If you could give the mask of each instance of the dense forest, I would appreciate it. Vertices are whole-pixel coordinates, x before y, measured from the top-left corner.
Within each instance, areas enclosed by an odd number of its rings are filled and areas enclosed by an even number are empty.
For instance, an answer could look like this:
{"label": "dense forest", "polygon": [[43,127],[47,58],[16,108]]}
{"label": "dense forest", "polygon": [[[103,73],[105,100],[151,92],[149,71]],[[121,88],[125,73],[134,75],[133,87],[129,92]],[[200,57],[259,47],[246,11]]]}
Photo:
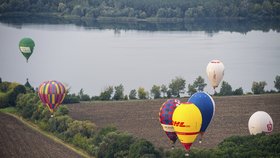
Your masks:
{"label": "dense forest", "polygon": [[118,17],[128,19],[164,19],[168,18],[177,19],[211,18],[228,18],[232,19],[255,18],[280,18],[280,0],[140,0],[142,1],[136,0],[0,0],[0,15],[11,15],[29,13],[33,15],[40,14],[44,14],[65,17],[85,18],[94,19],[110,18],[110,19]]}

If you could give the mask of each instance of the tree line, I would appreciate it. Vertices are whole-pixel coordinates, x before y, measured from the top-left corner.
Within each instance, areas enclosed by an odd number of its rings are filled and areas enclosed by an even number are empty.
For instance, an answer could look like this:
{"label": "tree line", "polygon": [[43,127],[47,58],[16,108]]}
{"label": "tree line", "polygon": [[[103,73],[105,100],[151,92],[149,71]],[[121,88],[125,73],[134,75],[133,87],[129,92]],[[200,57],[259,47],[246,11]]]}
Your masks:
{"label": "tree line", "polygon": [[[167,85],[164,84],[160,85],[153,85],[149,91],[142,87],[135,89],[130,90],[129,94],[127,95],[124,94],[124,87],[122,84],[115,86],[109,86],[104,89],[98,96],[92,96],[92,97],[87,94],[85,94],[83,88],[76,94],[74,93],[70,93],[70,87],[67,88],[67,93],[65,98],[63,102],[64,104],[71,103],[77,103],[81,101],[88,101],[99,100],[103,101],[110,100],[126,100],[147,99],[170,98],[180,98],[182,95],[187,94],[190,96],[195,93],[199,91],[203,91],[206,86],[205,79],[200,76],[198,76],[193,83],[186,86],[186,80],[181,77],[176,77]],[[15,105],[16,96],[20,93],[31,92],[35,92],[34,88],[29,84],[28,79],[24,86],[17,83],[12,83],[4,81],[4,83],[0,77],[0,102],[3,102],[3,105]],[[280,92],[280,75],[276,75],[274,83],[274,86],[277,91],[273,90],[265,91],[265,86],[268,84],[264,81],[258,81],[260,82],[253,81],[251,88],[251,92],[246,93],[249,94],[254,94],[273,93]],[[226,81],[222,81],[220,91],[213,94],[218,96],[241,95],[245,94],[244,93],[242,86],[234,90],[230,84]]]}
{"label": "tree line", "polygon": [[[140,87],[137,89],[131,89],[128,95],[124,95],[124,86],[121,84],[117,86],[109,86],[104,89],[98,96],[94,96],[90,97],[89,95],[85,94],[82,88],[77,95],[75,93],[69,94],[70,90],[68,87],[68,92],[66,97],[66,101],[63,103],[73,103],[81,101],[100,100],[123,100],[148,99],[169,98],[173,98],[175,97],[180,99],[181,95],[187,94],[190,96],[195,93],[199,91],[203,91],[206,86],[205,79],[200,76],[198,76],[193,83],[186,86],[186,80],[181,77],[176,77],[167,85],[164,84],[160,85],[153,85],[151,89],[147,91],[144,87]],[[265,91],[265,87],[267,84],[265,81],[253,82],[251,87],[251,91],[246,94],[254,94],[273,93],[280,92],[280,75],[276,75],[274,83],[274,86],[277,91],[273,90]],[[231,88],[233,87],[227,82],[222,80],[220,91],[215,93],[214,95],[218,96],[241,95],[245,94],[242,87],[235,89]]]}
{"label": "tree line", "polygon": [[177,18],[181,19],[196,18],[269,18],[279,18],[280,12],[280,0],[237,0],[233,1],[223,0],[150,0],[75,0],[54,0],[50,1],[40,0],[0,0],[0,13],[8,13],[23,12],[35,14],[40,13],[54,13],[59,16],[68,17],[72,16],[75,17],[83,17],[93,19],[105,17],[115,18],[116,17],[121,17],[142,19],[153,18]]}

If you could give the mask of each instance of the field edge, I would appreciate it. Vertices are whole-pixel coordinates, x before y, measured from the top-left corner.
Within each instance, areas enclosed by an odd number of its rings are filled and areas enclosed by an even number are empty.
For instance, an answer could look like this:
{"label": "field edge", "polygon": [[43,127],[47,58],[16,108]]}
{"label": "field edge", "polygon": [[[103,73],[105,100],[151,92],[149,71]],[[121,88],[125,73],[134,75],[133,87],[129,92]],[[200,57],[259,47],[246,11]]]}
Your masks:
{"label": "field edge", "polygon": [[7,110],[0,109],[0,112],[7,114],[15,118],[31,129],[38,132],[44,136],[52,140],[57,143],[62,145],[78,154],[82,156],[82,157],[89,158],[94,158],[84,151],[83,150],[73,146],[72,144],[67,143],[53,135],[52,133],[45,131],[41,130],[38,126],[30,121],[27,120],[19,116],[13,112],[10,112],[10,110],[6,111]]}

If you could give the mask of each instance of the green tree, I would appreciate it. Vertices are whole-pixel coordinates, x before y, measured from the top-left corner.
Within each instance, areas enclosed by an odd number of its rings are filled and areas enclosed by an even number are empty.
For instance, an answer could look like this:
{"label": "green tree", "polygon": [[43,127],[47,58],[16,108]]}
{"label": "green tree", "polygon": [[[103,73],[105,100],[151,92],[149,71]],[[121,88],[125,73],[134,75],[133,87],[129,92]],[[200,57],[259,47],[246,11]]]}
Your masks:
{"label": "green tree", "polygon": [[233,91],[233,95],[243,95],[244,93],[242,87],[239,88]]}
{"label": "green tree", "polygon": [[154,98],[155,99],[162,97],[161,96],[160,90],[160,86],[154,85],[153,86],[151,90],[151,94]]}
{"label": "green tree", "polygon": [[[280,91],[280,76],[276,75],[278,76],[275,77],[274,86],[278,91],[279,93]],[[279,5],[280,5],[280,4],[279,3]]]}
{"label": "green tree", "polygon": [[187,92],[190,96],[197,92],[197,91],[194,85],[188,84],[188,91]]}
{"label": "green tree", "polygon": [[102,92],[101,92],[100,96],[100,100],[110,100],[113,92],[113,88],[114,87],[110,86],[108,87]]}
{"label": "green tree", "polygon": [[2,78],[0,76],[0,85],[2,82]]}
{"label": "green tree", "polygon": [[66,5],[63,3],[59,3],[58,6],[58,12],[64,12],[66,8]]}
{"label": "green tree", "polygon": [[129,152],[129,147],[133,144],[135,140],[134,139],[131,135],[125,133],[121,133],[111,132],[106,135],[103,140],[100,144],[98,149],[96,153],[96,157],[111,158],[116,157],[122,155],[122,157],[127,157]]}
{"label": "green tree", "polygon": [[263,94],[265,92],[264,89],[267,84],[265,81],[256,82],[254,81],[252,85],[252,88],[251,89],[254,94]]}
{"label": "green tree", "polygon": [[147,99],[147,93],[143,87],[139,87],[138,92],[138,98],[141,99]]}
{"label": "green tree", "polygon": [[171,94],[176,97],[180,97],[180,93],[184,93],[186,91],[184,91],[186,82],[183,78],[179,77],[174,78],[176,79],[172,79],[171,83],[169,85],[169,89],[171,90]]}
{"label": "green tree", "polygon": [[27,93],[26,92],[26,88],[22,85],[17,85],[17,86],[8,92],[9,104],[9,105],[14,106],[16,106],[16,100],[18,95],[22,93],[23,94]]}
{"label": "green tree", "polygon": [[142,139],[140,139],[136,141],[130,146],[129,153],[128,157],[131,158],[138,158],[147,157],[149,155],[151,157],[159,157],[159,155],[158,151],[156,151],[153,145],[153,143],[152,145],[149,141]]}
{"label": "green tree", "polygon": [[207,84],[206,84],[204,79],[200,76],[197,78],[196,79],[193,84],[194,87],[199,91],[203,91],[205,87]]}
{"label": "green tree", "polygon": [[232,88],[230,84],[228,82],[224,81],[223,80],[221,87],[219,95],[225,96],[228,95],[232,95],[233,91],[232,93]]}
{"label": "green tree", "polygon": [[84,137],[88,138],[93,137],[97,130],[97,128],[95,124],[89,121],[80,121],[76,120],[69,123],[69,127],[65,133],[65,134],[69,139],[69,137],[73,137],[75,135],[79,133]]}
{"label": "green tree", "polygon": [[84,95],[84,91],[83,88],[81,88],[78,94],[79,99],[81,100],[82,96]]}
{"label": "green tree", "polygon": [[124,88],[122,84],[121,84],[118,86],[113,87],[115,88],[115,93],[113,97],[114,100],[123,100],[124,98]]}
{"label": "green tree", "polygon": [[38,108],[39,98],[37,94],[33,93],[30,93],[26,94],[21,94],[17,97],[16,104],[16,108],[19,113],[25,118],[31,118],[33,114],[37,109]]}
{"label": "green tree", "polygon": [[133,100],[138,98],[136,97],[137,95],[137,91],[134,89],[130,91],[129,95],[129,99]]}
{"label": "green tree", "polygon": [[161,87],[161,91],[163,95],[163,97],[167,97],[166,96],[168,89],[166,85],[162,84]]}

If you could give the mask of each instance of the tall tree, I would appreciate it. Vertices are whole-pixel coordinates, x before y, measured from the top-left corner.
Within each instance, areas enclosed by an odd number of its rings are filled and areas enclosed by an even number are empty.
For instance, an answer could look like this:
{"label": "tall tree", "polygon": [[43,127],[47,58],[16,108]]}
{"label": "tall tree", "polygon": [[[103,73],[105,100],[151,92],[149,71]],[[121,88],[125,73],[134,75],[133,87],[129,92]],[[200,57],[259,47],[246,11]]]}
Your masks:
{"label": "tall tree", "polygon": [[84,95],[84,91],[83,88],[81,88],[78,94],[79,99],[81,100],[82,96]]}
{"label": "tall tree", "polygon": [[264,89],[264,87],[268,84],[264,81],[256,82],[254,81],[252,85],[252,88],[251,89],[254,94],[263,94],[265,92]]}
{"label": "tall tree", "polygon": [[100,97],[100,100],[110,100],[113,92],[113,88],[114,87],[110,86],[106,88],[105,89],[102,93],[101,91]]}
{"label": "tall tree", "polygon": [[118,86],[113,87],[115,88],[115,93],[113,97],[114,100],[123,100],[124,99],[124,95],[123,91],[124,93],[124,88],[122,84],[121,84]]}
{"label": "tall tree", "polygon": [[[280,76],[277,75],[274,82],[274,86],[278,91],[279,93],[280,91]],[[280,5],[280,4],[279,3],[279,5]]]}
{"label": "tall tree", "polygon": [[137,91],[134,89],[130,91],[129,95],[129,99],[133,99],[131,100],[136,99],[137,99],[136,95],[137,97]]}
{"label": "tall tree", "polygon": [[223,81],[221,86],[220,93],[219,94],[223,96],[230,95],[232,95],[233,91],[232,93],[232,88],[230,84],[228,82],[224,81]]}
{"label": "tall tree", "polygon": [[188,91],[187,92],[190,96],[197,92],[197,90],[196,90],[194,85],[188,84]]}
{"label": "tall tree", "polygon": [[141,99],[147,99],[148,95],[147,97],[147,93],[143,87],[139,87],[138,92],[138,98]]}
{"label": "tall tree", "polygon": [[151,94],[154,98],[155,99],[162,97],[161,96],[160,90],[160,86],[154,85],[153,86],[151,90]]}
{"label": "tall tree", "polygon": [[167,93],[168,89],[166,85],[162,84],[161,87],[161,91],[163,95],[163,97],[165,97]]}
{"label": "tall tree", "polygon": [[180,97],[180,93],[184,93],[185,91],[185,87],[186,83],[185,83],[186,81],[181,77],[177,77],[174,79],[172,79],[171,83],[169,85],[170,91],[171,89],[171,94],[176,97]]}
{"label": "tall tree", "polygon": [[200,76],[197,78],[196,79],[193,84],[194,87],[199,91],[203,91],[205,87],[207,84],[206,84],[204,79]]}

